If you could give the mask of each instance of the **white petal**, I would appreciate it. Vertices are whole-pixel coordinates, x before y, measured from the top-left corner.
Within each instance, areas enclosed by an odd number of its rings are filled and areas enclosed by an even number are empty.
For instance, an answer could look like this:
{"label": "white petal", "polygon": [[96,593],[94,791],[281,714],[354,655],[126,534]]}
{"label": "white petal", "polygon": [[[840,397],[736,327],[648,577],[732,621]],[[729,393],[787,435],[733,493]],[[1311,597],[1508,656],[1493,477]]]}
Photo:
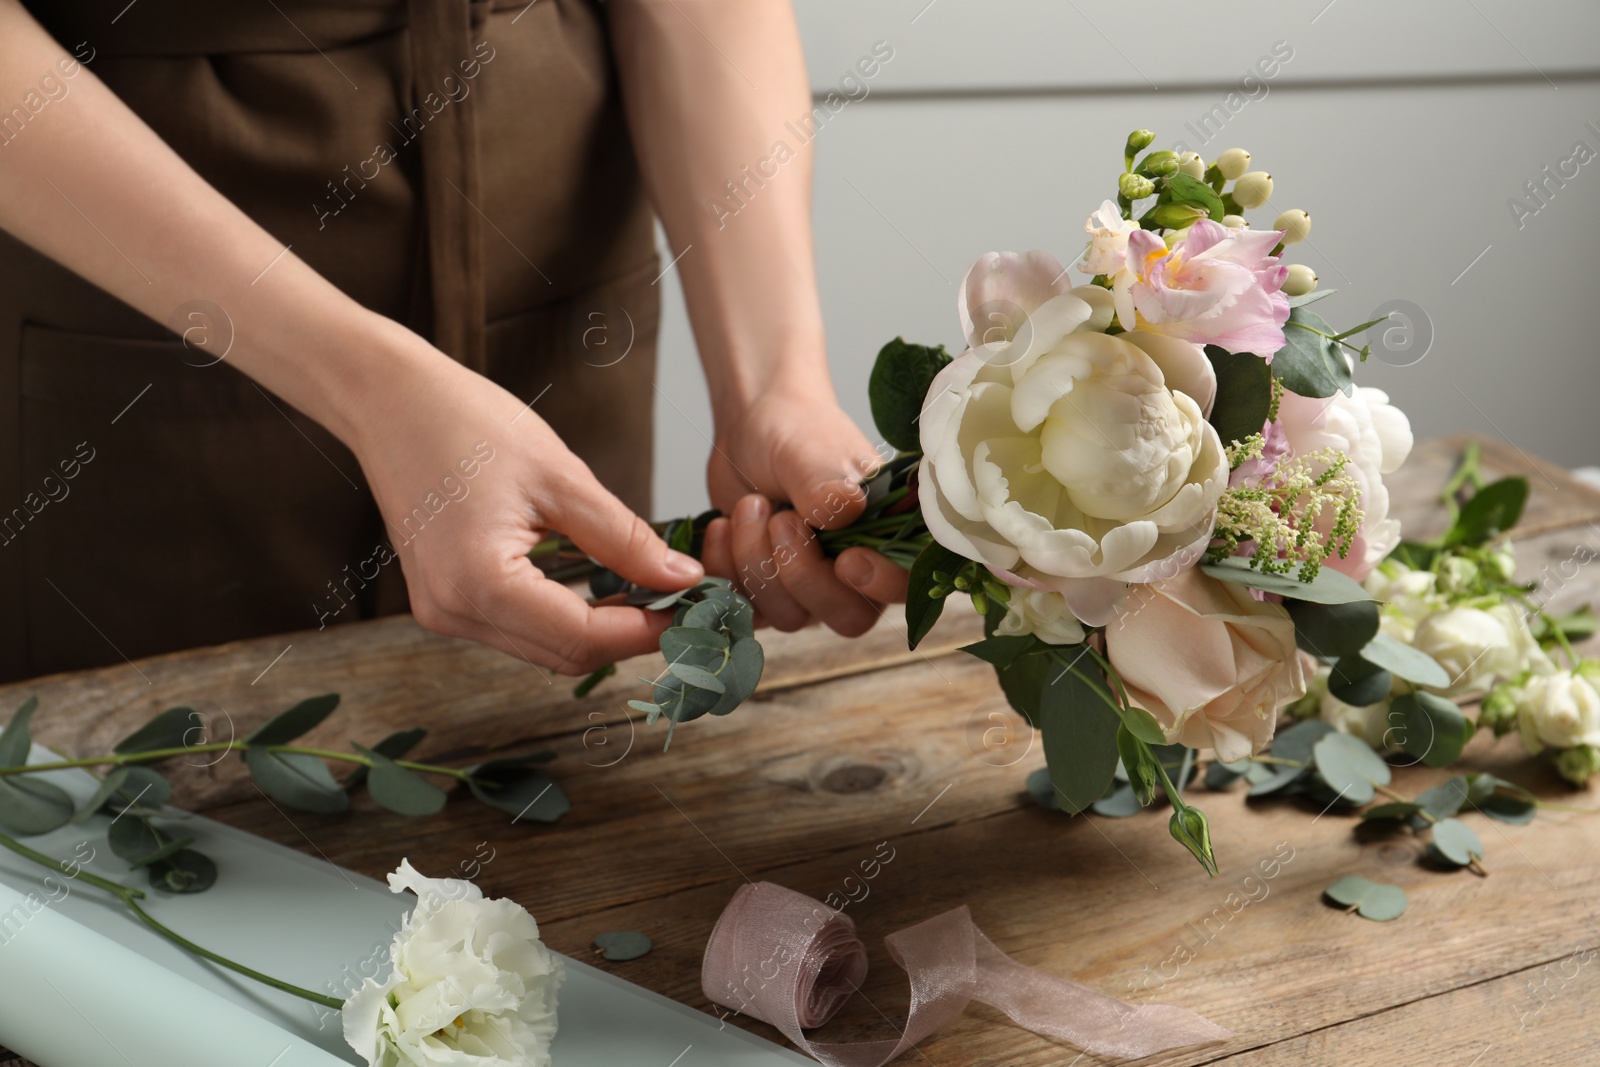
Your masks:
{"label": "white petal", "polygon": [[1215,399],[1217,385],[1214,369],[1200,345],[1168,336],[1142,331],[1132,331],[1122,335],[1123,339],[1136,345],[1148,354],[1161,370],[1168,388],[1185,394],[1195,401],[1203,415],[1209,416]]}

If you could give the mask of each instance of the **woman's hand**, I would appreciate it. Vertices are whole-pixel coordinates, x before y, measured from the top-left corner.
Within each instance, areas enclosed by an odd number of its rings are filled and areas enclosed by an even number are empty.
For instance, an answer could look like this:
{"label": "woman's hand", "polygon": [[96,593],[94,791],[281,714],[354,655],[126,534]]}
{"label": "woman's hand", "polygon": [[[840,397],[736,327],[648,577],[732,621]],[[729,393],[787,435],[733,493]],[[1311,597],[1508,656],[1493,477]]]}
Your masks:
{"label": "woman's hand", "polygon": [[545,577],[526,557],[545,531],[560,530],[591,556],[629,580],[656,590],[680,589],[699,581],[704,571],[697,561],[669,549],[647,524],[607,491],[531,407],[495,384],[452,361],[408,332],[392,330],[399,354],[389,384],[353,417],[352,445],[368,479],[405,573],[414,615],[428,630],[481,642],[538,665],[573,675],[654,649],[672,614],[619,606],[591,607],[575,592]]}
{"label": "woman's hand", "polygon": [[[714,520],[706,531],[702,556],[708,572],[736,581],[763,621],[788,632],[819,619],[844,636],[858,636],[876,623],[884,602],[904,600],[907,578],[903,568],[867,548],[850,548],[831,561],[825,557],[813,530],[844,527],[859,516],[866,503],[860,484],[883,460],[829,393],[768,391],[721,427],[707,469],[712,504],[730,517]],[[774,510],[773,501],[789,501],[793,510]]]}

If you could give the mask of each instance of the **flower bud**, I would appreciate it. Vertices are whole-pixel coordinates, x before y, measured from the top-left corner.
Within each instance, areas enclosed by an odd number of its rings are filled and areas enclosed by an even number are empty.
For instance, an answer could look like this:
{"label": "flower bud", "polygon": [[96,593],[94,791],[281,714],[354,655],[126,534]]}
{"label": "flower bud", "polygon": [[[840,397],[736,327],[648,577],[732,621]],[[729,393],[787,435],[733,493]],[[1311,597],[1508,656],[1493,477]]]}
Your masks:
{"label": "flower bud", "polygon": [[1509,543],[1484,555],[1481,564],[1482,570],[1490,580],[1500,582],[1510,582],[1515,575],[1516,563],[1514,552]]}
{"label": "flower bud", "polygon": [[1297,263],[1288,265],[1286,277],[1281,290],[1288,296],[1300,296],[1314,291],[1317,286],[1318,278],[1314,271],[1307,265]]}
{"label": "flower bud", "polygon": [[1130,201],[1137,200],[1150,196],[1154,193],[1154,183],[1148,178],[1135,173],[1125,173],[1119,177],[1118,188],[1121,195]]}
{"label": "flower bud", "polygon": [[1311,229],[1311,220],[1309,214],[1300,209],[1291,209],[1280,214],[1274,222],[1273,229],[1284,231],[1282,243],[1286,245],[1296,244],[1306,239]]}
{"label": "flower bud", "polygon": [[1150,214],[1150,219],[1155,225],[1167,228],[1178,229],[1186,228],[1207,215],[1206,209],[1190,204],[1168,203],[1157,206]]}
{"label": "flower bud", "polygon": [[1137,173],[1150,177],[1165,176],[1175,173],[1178,169],[1178,157],[1175,151],[1163,150],[1150,153],[1138,164]]}
{"label": "flower bud", "polygon": [[1206,818],[1200,809],[1186,806],[1174,811],[1169,822],[1169,830],[1174,839],[1190,851],[1211,876],[1216,876],[1217,867]]}
{"label": "flower bud", "polygon": [[1221,221],[1221,224],[1230,229],[1249,228],[1249,223],[1243,216],[1239,215],[1230,214],[1224,216]]}
{"label": "flower bud", "polygon": [[1206,167],[1203,158],[1197,153],[1191,151],[1180,153],[1178,157],[1178,171],[1196,179],[1203,179]]}
{"label": "flower bud", "polygon": [[1137,129],[1130,133],[1127,139],[1125,152],[1130,157],[1148,147],[1155,140],[1155,135],[1152,131],[1144,129]]}
{"label": "flower bud", "polygon": [[1496,737],[1503,736],[1516,728],[1521,692],[1514,686],[1502,685],[1494,688],[1481,700],[1478,726],[1491,729]]}
{"label": "flower bud", "polygon": [[1479,577],[1479,567],[1473,561],[1462,556],[1449,556],[1440,562],[1437,571],[1438,575],[1437,588],[1447,595],[1469,594],[1476,587]]}
{"label": "flower bud", "polygon": [[1235,180],[1231,192],[1236,202],[1242,207],[1248,209],[1261,206],[1269,200],[1274,190],[1274,185],[1270,174],[1262,171],[1252,171],[1244,174]]}
{"label": "flower bud", "polygon": [[1185,239],[1189,232],[1190,227],[1185,227],[1181,229],[1175,229],[1169,230],[1161,236],[1163,240],[1169,250],[1175,247]]}
{"label": "flower bud", "polygon": [[1556,752],[1554,763],[1559,773],[1570,782],[1580,786],[1586,785],[1591,777],[1600,772],[1600,749],[1587,745],[1582,745]]}
{"label": "flower bud", "polygon": [[1247,172],[1251,159],[1250,153],[1241,148],[1230,148],[1219,155],[1215,163],[1218,170],[1225,179],[1236,180]]}

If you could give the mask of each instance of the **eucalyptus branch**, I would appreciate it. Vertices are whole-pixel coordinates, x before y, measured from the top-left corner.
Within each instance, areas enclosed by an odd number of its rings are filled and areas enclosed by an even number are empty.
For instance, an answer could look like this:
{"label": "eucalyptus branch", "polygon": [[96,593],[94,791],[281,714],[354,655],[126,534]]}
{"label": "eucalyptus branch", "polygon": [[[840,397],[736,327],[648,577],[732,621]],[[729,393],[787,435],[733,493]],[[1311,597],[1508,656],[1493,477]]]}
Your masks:
{"label": "eucalyptus branch", "polygon": [[[119,753],[6,767],[0,767],[0,777],[77,768],[132,766],[158,762],[187,754],[236,751],[244,752],[252,748],[261,748],[275,753],[308,755],[336,761],[357,764],[370,768],[375,764],[370,757],[357,753],[290,745],[253,746],[246,740],[227,741],[126,753]],[[465,770],[404,760],[394,760],[397,766],[416,772],[441,775],[467,781],[471,775]]]}

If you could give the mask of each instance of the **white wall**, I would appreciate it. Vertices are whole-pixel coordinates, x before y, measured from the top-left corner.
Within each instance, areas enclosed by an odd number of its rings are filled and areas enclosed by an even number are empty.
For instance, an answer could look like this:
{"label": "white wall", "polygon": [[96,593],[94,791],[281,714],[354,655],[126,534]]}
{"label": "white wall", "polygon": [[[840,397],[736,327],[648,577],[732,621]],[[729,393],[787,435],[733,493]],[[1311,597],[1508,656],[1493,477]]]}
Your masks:
{"label": "white wall", "polygon": [[[1431,349],[1416,363],[1416,348],[1357,370],[1360,382],[1385,388],[1410,414],[1419,437],[1466,430],[1498,434],[1523,449],[1574,466],[1599,462],[1600,352],[1589,313],[1600,304],[1595,251],[1600,245],[1600,157],[1538,204],[1522,187],[1572,155],[1577,141],[1600,154],[1600,6],[1589,0],[1517,4],[1503,0],[1320,0],[1289,4],[1101,4],[1047,0],[797,0],[814,91],[823,95],[880,39],[894,46],[895,57],[818,137],[815,215],[819,271],[834,374],[845,407],[866,427],[865,381],[878,346],[894,336],[957,345],[955,288],[970,261],[985,251],[1042,248],[1069,263],[1082,247],[1082,218],[1113,190],[1126,131],[1148,126],[1164,147],[1180,140],[1206,155],[1240,144],[1276,179],[1275,208],[1302,207],[1314,216],[1312,240],[1290,250],[1338,294],[1318,307],[1336,327],[1365,322],[1387,300],[1406,300]],[[658,403],[656,513],[661,518],[705,507],[706,399],[674,274],[669,272],[661,345],[663,402]],[[1280,41],[1294,53],[1268,80],[1240,81]],[[1220,105],[1229,119],[1207,144],[1185,127]],[[1540,210],[1518,222],[1507,203],[1513,196]]]}

